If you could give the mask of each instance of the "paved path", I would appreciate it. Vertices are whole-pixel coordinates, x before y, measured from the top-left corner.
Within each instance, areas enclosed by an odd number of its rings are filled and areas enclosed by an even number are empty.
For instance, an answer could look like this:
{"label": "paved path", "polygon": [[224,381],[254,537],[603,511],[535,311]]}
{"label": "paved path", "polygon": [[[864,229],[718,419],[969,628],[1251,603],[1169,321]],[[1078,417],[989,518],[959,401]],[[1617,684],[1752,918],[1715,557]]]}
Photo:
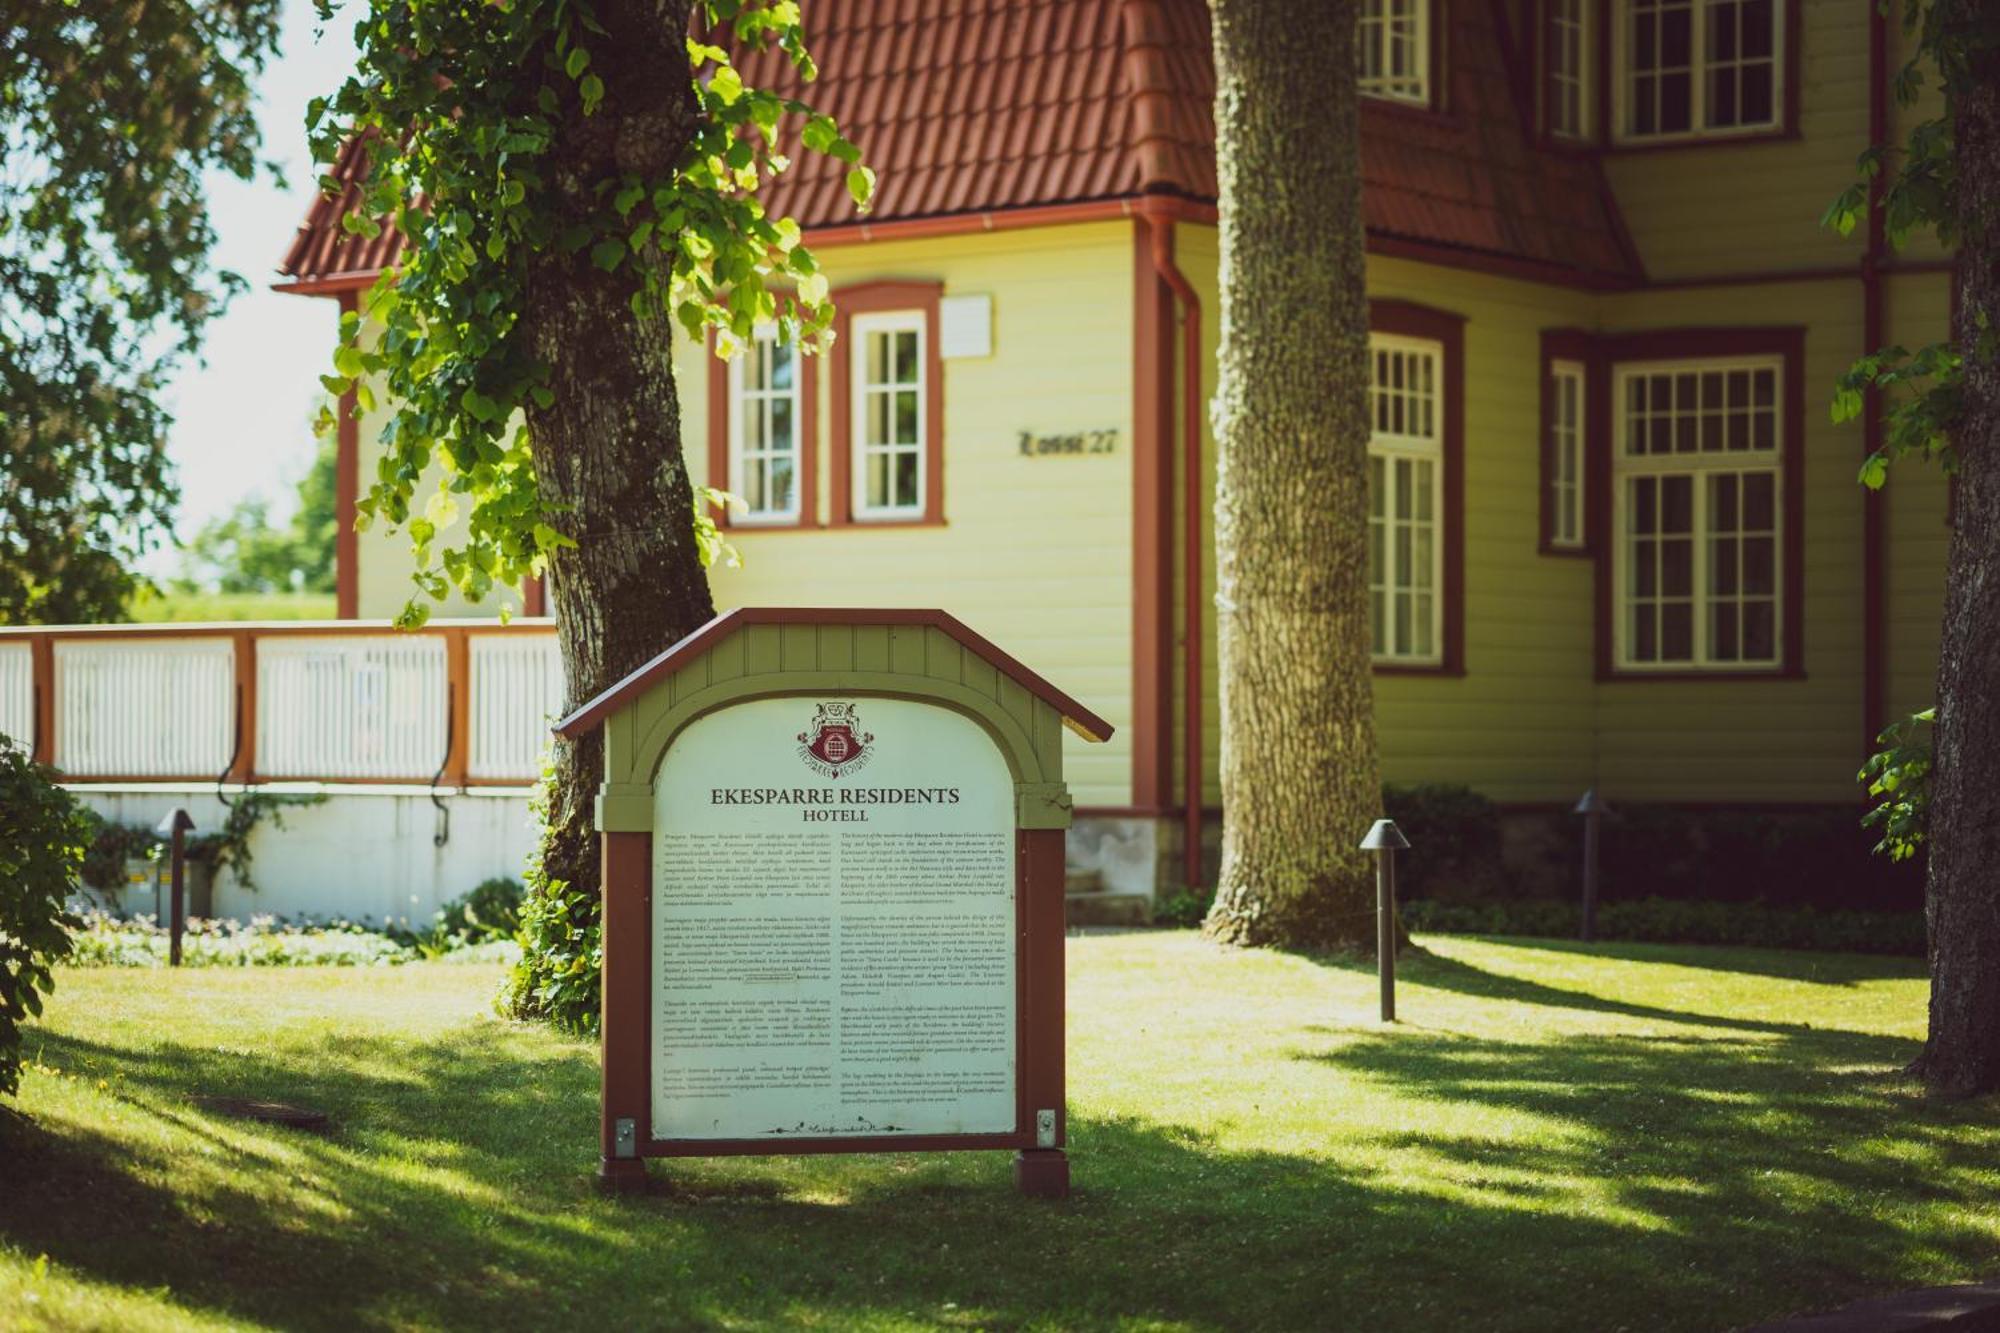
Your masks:
{"label": "paved path", "polygon": [[1861,1302],[1836,1311],[1769,1323],[1746,1329],[1744,1333],[1984,1333],[2000,1333],[2000,1282],[1916,1290]]}

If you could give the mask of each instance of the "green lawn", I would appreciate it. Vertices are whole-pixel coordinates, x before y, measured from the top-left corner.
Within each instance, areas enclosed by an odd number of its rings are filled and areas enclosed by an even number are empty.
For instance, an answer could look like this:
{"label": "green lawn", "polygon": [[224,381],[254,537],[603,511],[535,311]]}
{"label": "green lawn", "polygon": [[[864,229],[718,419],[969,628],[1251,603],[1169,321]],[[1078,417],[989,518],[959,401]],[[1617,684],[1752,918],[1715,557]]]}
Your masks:
{"label": "green lawn", "polygon": [[135,623],[303,620],[336,618],[336,606],[334,593],[260,593],[168,592],[163,594],[141,593],[127,607],[128,618]]}
{"label": "green lawn", "polygon": [[[1220,952],[1185,932],[1073,939],[1070,1054],[1074,1199],[1059,1205],[1016,1199],[1004,1154],[733,1160],[658,1168],[653,1193],[612,1199],[594,1192],[596,1065],[593,1047],[491,1018],[494,968],[427,964],[375,970],[68,971],[29,1049],[19,1117],[0,1111],[0,1326],[579,1327],[1077,1328],[1715,1329],[1905,1286],[1991,1277],[2000,1269],[2000,1106],[1927,1104],[1892,1075],[1916,1051],[1925,985],[1904,960],[1429,937],[1430,956],[1406,961],[1398,1028],[1375,1024],[1373,973],[1281,954]],[[251,1094],[318,1105],[336,1118],[326,1137],[217,1119],[188,1104],[191,1093]]]}

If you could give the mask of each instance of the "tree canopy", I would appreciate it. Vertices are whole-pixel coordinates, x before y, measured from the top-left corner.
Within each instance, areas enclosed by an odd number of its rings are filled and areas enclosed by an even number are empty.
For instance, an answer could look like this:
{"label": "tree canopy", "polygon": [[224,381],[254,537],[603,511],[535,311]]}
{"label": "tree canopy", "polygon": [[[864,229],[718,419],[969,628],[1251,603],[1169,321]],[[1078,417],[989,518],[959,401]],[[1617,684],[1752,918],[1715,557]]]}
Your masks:
{"label": "tree canopy", "polygon": [[[1846,235],[1869,218],[1871,206],[1888,245],[1900,249],[1913,233],[1929,230],[1946,246],[1956,245],[1974,219],[1968,215],[1975,202],[1962,194],[1956,122],[1960,102],[1978,87],[1983,67],[2000,47],[2000,10],[1976,0],[1901,0],[1900,22],[1910,54],[1893,78],[1893,93],[1900,107],[1915,108],[1928,93],[1935,97],[1934,113],[1914,120],[1901,144],[1872,144],[1859,156],[1856,179],[1831,203],[1822,220]],[[1883,444],[1865,460],[1860,480],[1874,490],[1886,483],[1890,462],[1907,457],[1938,461],[1949,473],[1957,468],[1952,438],[1961,418],[1964,360],[1969,351],[1980,350],[1989,362],[1994,357],[1996,332],[1984,312],[1974,312],[1978,350],[1954,336],[1912,350],[1899,345],[1875,350],[1858,359],[1840,379],[1833,408],[1835,421],[1860,418],[1870,388],[1885,394]],[[1883,13],[1891,13],[1894,0],[1876,0]]]}
{"label": "tree canopy", "polygon": [[86,621],[116,616],[135,582],[130,564],[165,535],[177,497],[165,444],[170,418],[159,397],[175,368],[196,353],[205,327],[243,280],[210,267],[215,238],[201,179],[210,170],[250,179],[259,169],[252,83],[277,46],[279,0],[67,0],[60,4],[10,4],[0,19],[0,296],[0,624]]}
{"label": "tree canopy", "polygon": [[[381,331],[373,338],[359,311],[346,314],[329,391],[355,393],[365,411],[383,390],[395,409],[384,436],[386,462],[359,506],[360,522],[406,526],[413,542],[418,593],[441,599],[452,585],[474,598],[544,570],[557,550],[574,544],[579,518],[546,501],[533,461],[526,409],[554,404],[549,364],[535,354],[522,319],[537,256],[575,256],[627,283],[631,317],[675,321],[697,340],[715,330],[724,355],[770,321],[783,341],[816,343],[832,322],[826,282],[794,221],[766,213],[758,186],[790,165],[779,131],[788,117],[802,147],[841,158],[857,205],[867,204],[875,178],[834,122],[801,102],[748,86],[730,51],[779,50],[807,82],[816,75],[795,0],[699,0],[694,34],[685,36],[693,142],[681,145],[678,118],[665,107],[604,117],[607,29],[585,2],[464,4],[432,0],[376,0],[356,30],[362,69],[329,99],[315,99],[308,115],[318,158],[331,163],[350,135],[368,143],[369,173],[361,207],[343,225],[369,235],[394,226],[405,239],[404,257],[370,292],[365,310]],[[558,135],[575,119],[602,125],[600,152],[558,152]],[[711,552],[717,536],[707,517],[710,495],[698,496],[693,521]],[[434,459],[444,464],[441,488],[420,500],[415,491]],[[429,603],[419,595],[403,610],[403,623],[422,623]],[[675,86],[662,69],[657,87]]]}
{"label": "tree canopy", "polygon": [[270,502],[261,496],[242,500],[226,514],[205,523],[186,540],[182,577],[175,582],[226,593],[334,592],[335,586],[334,556],[336,541],[336,441],[328,418],[319,432],[314,460],[297,487],[297,506],[283,523],[272,520]]}

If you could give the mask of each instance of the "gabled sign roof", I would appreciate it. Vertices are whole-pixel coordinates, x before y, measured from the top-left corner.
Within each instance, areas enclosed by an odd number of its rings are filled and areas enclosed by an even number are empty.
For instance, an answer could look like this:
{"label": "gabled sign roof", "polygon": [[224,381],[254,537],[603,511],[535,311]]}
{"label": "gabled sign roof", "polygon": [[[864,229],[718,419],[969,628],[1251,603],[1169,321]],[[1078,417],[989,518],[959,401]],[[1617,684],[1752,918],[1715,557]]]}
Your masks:
{"label": "gabled sign roof", "polygon": [[943,632],[1062,715],[1065,725],[1088,741],[1101,742],[1110,739],[1114,728],[1068,695],[942,609],[740,608],[719,616],[650,660],[555,725],[555,732],[571,738],[590,732],[615,710],[689,662],[711,650],[740,629],[760,624],[888,625],[933,628]]}

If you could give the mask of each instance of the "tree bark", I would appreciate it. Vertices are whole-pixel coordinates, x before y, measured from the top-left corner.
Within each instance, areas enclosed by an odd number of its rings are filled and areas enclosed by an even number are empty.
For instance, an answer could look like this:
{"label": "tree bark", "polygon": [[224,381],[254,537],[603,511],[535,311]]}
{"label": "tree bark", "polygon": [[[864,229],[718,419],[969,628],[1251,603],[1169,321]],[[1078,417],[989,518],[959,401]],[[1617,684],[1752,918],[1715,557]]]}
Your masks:
{"label": "tree bark", "polygon": [[1954,126],[1960,212],[1958,299],[1954,341],[1964,354],[1962,415],[1953,443],[1958,465],[1954,525],[1948,558],[1928,836],[1927,920],[1932,984],[1928,1041],[1917,1066],[1932,1094],[1956,1097],[2000,1090],[2000,453],[2000,367],[1979,342],[2000,312],[2000,58],[1988,52],[1972,86],[1956,100]]}
{"label": "tree bark", "polygon": [[[713,602],[695,542],[693,495],[683,453],[680,410],[672,366],[672,327],[664,315],[635,316],[629,303],[637,282],[631,262],[606,274],[584,252],[566,256],[552,248],[538,255],[528,275],[523,317],[529,347],[552,371],[553,403],[527,413],[538,484],[559,528],[578,543],[552,561],[550,585],[567,685],[566,712],[574,709],[713,617]],[[598,206],[597,185],[631,171],[656,181],[669,175],[692,136],[699,110],[684,72],[690,1],[599,0],[592,13],[609,33],[591,40],[592,66],[605,81],[606,94],[596,116],[572,110],[559,129],[550,160],[559,165],[554,185],[566,218],[582,220]],[[600,869],[592,801],[602,777],[602,736],[594,733],[576,740],[558,739],[542,862],[546,876],[596,895]]]}
{"label": "tree bark", "polygon": [[1374,951],[1372,873],[1357,844],[1381,809],[1373,715],[1367,580],[1368,331],[1358,132],[1355,0],[1212,0],[1220,204],[1220,354],[1214,421],[1217,436],[1216,557],[1224,841],[1219,886],[1206,931],[1223,942]]}

